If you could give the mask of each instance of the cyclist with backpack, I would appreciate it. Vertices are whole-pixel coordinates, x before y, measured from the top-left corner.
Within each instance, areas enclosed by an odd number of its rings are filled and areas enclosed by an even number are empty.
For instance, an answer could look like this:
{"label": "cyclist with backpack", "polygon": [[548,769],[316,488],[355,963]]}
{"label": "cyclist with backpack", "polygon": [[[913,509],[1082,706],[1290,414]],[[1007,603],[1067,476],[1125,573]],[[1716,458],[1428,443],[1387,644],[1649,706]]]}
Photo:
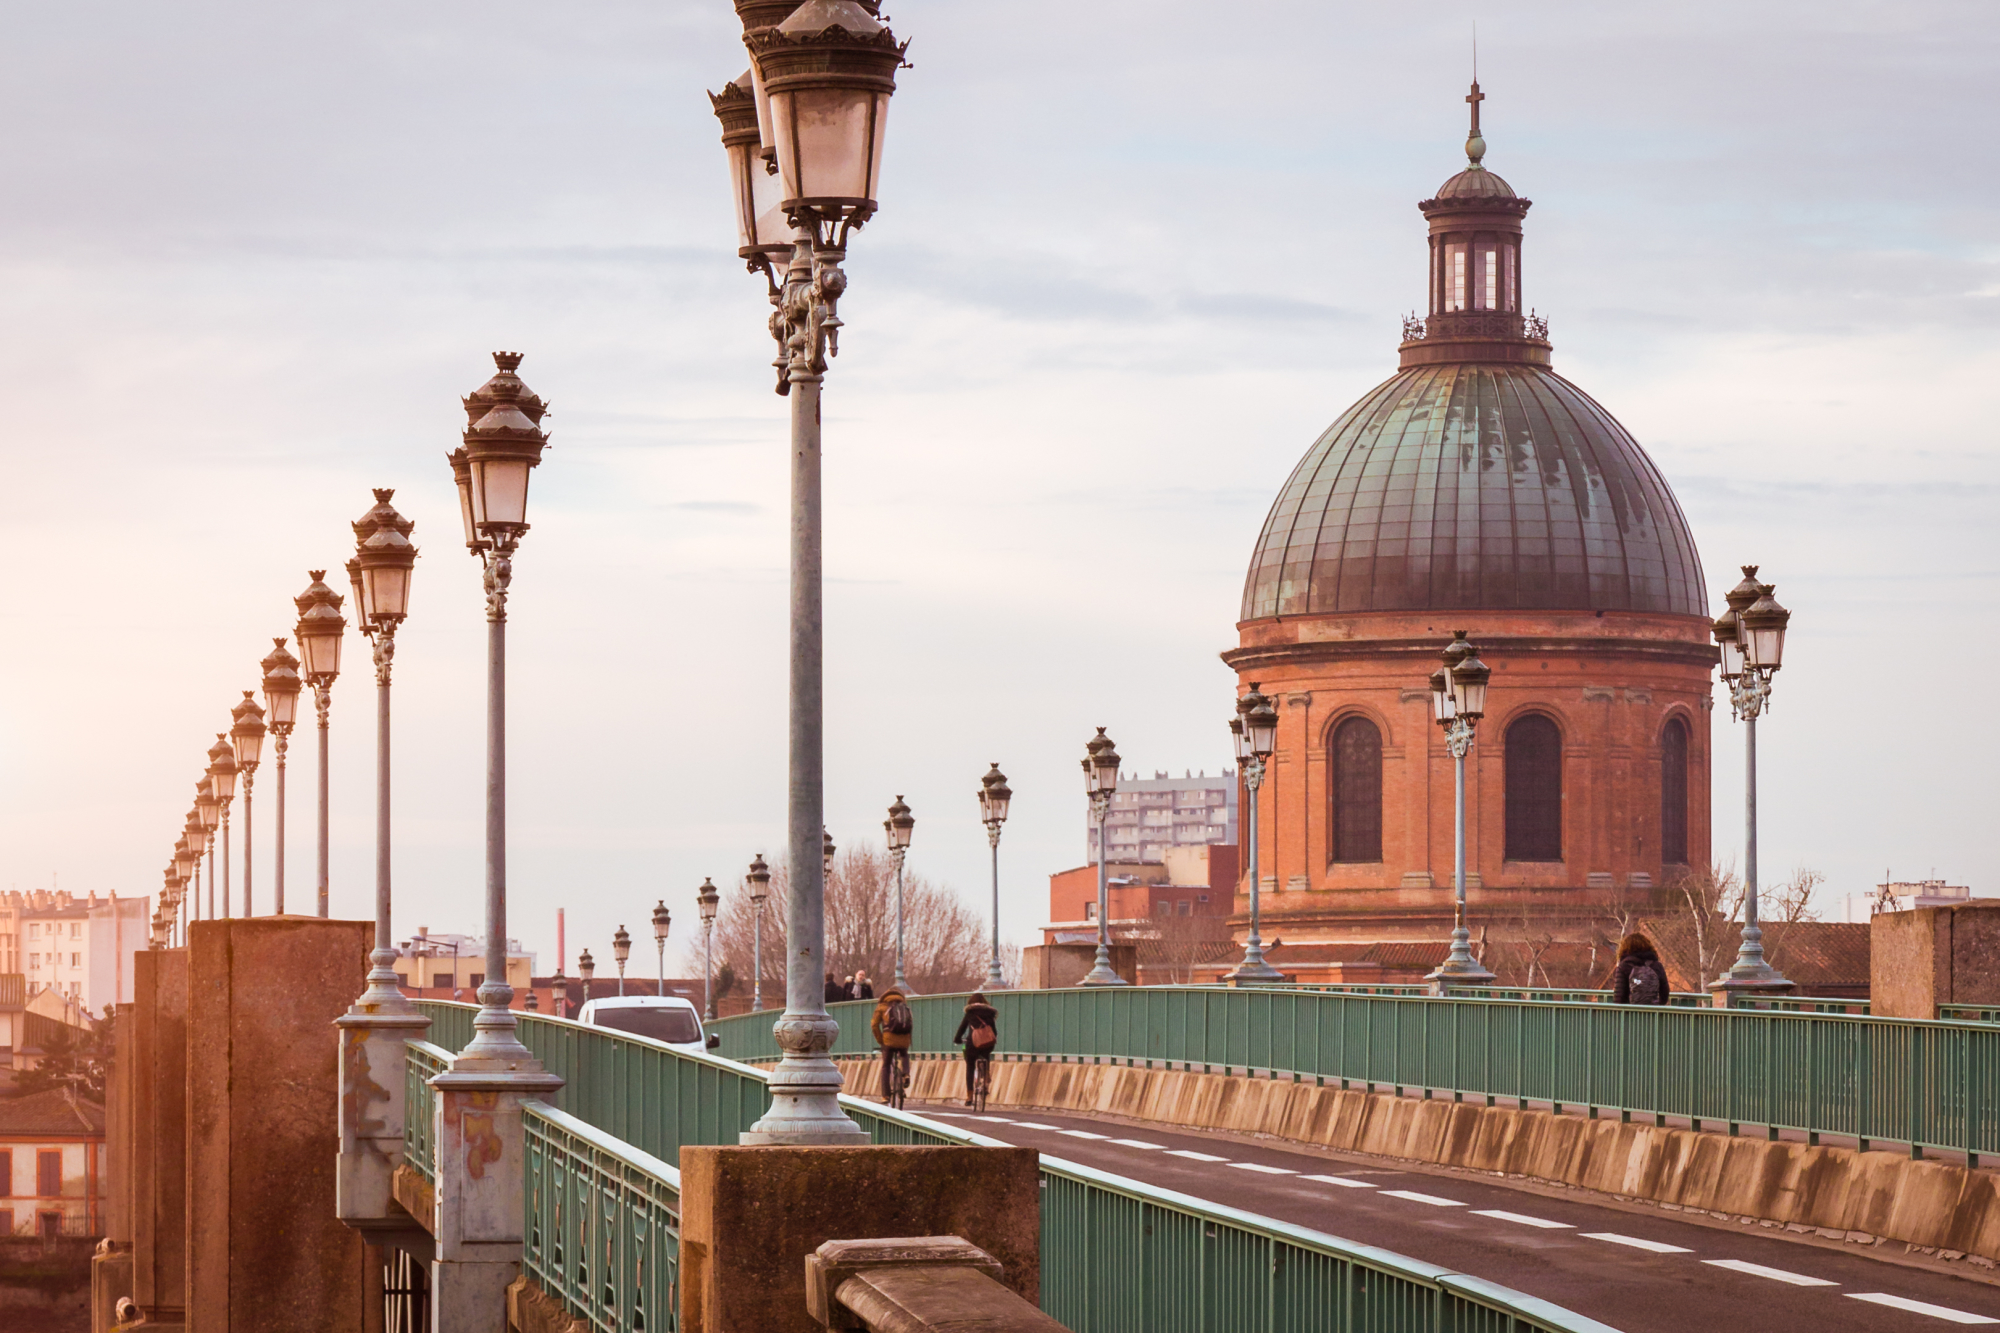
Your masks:
{"label": "cyclist with backpack", "polygon": [[966,1099],[968,1107],[973,1105],[977,1066],[984,1062],[990,1082],[990,1060],[997,1046],[997,1012],[982,993],[973,993],[967,1002],[953,1042],[964,1046]]}
{"label": "cyclist with backpack", "polygon": [[[882,1053],[881,1090],[884,1101],[893,1104],[900,1101],[898,1094],[906,1089],[909,1077],[909,1054],[914,1026],[912,1013],[902,992],[893,986],[886,990],[876,1004],[871,1019],[871,1032]],[[901,1079],[896,1079],[892,1073],[900,1067]]]}
{"label": "cyclist with backpack", "polygon": [[1644,934],[1635,932],[1626,936],[1621,943],[1612,987],[1614,1003],[1664,1005],[1669,1004],[1670,986],[1665,969],[1652,943]]}

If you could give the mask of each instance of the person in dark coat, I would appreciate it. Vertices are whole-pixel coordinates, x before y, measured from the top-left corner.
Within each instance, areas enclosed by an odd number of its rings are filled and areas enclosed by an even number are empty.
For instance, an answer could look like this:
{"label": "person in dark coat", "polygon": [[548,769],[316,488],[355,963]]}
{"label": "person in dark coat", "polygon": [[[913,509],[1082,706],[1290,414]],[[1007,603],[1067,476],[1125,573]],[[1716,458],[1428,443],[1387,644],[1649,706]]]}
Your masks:
{"label": "person in dark coat", "polygon": [[1644,934],[1635,932],[1626,936],[1621,943],[1612,986],[1614,1002],[1621,1004],[1641,1004],[1664,1005],[1669,1003],[1671,990],[1666,971],[1652,943]]}
{"label": "person in dark coat", "polygon": [[968,1106],[972,1105],[975,1067],[980,1061],[988,1061],[990,1079],[990,1058],[997,1047],[997,1012],[981,993],[974,993],[968,1000],[953,1039],[954,1044],[962,1044],[964,1048],[966,1097]]}
{"label": "person in dark coat", "polygon": [[825,983],[825,1003],[831,1003],[844,1001],[850,998],[845,987],[836,977],[834,973],[827,973]]}
{"label": "person in dark coat", "polygon": [[858,1000],[872,1000],[876,998],[873,986],[865,971],[857,970],[850,989],[850,998]]}

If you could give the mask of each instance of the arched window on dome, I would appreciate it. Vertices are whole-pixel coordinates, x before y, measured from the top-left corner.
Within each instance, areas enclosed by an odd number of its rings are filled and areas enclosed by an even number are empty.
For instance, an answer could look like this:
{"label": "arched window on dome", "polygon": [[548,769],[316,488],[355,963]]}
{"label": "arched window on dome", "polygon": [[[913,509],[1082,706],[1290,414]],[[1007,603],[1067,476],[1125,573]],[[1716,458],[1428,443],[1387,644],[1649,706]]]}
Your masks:
{"label": "arched window on dome", "polygon": [[1329,750],[1332,845],[1331,860],[1344,863],[1382,861],[1382,744],[1380,731],[1370,719],[1356,714],[1341,721],[1333,731]]}
{"label": "arched window on dome", "polygon": [[1505,737],[1505,858],[1510,861],[1562,861],[1562,737],[1557,725],[1545,715],[1530,713],[1508,726]]}
{"label": "arched window on dome", "polygon": [[1689,730],[1683,718],[1670,718],[1663,730],[1661,744],[1661,841],[1662,862],[1668,865],[1686,865],[1688,860],[1688,796]]}

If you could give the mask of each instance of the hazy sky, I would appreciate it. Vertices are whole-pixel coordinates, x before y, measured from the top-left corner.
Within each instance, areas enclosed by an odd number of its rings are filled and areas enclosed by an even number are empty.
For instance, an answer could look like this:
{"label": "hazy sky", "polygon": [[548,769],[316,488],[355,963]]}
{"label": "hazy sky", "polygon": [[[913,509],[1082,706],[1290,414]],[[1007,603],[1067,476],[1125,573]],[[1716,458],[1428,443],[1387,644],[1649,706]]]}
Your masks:
{"label": "hazy sky", "polygon": [[[984,898],[977,778],[998,759],[1018,793],[1002,850],[1005,933],[1026,942],[1046,912],[1046,874],[1082,861],[1081,744],[1106,724],[1132,768],[1213,771],[1226,761],[1230,645],[1245,565],[1270,498],[1321,428],[1394,367],[1399,315],[1423,302],[1421,200],[1461,164],[1470,23],[1478,18],[1489,164],[1531,199],[1526,299],[1550,318],[1558,366],[1624,420],[1678,488],[1716,597],[1757,560],[1795,620],[1762,750],[1766,873],[1814,865],[1834,896],[1929,871],[1995,893],[1992,734],[1983,686],[2000,658],[1995,399],[2000,377],[1999,175],[1992,170],[2000,15],[1989,3],[1384,4],[1101,2],[1039,7],[919,0],[888,9],[912,56],[895,100],[881,213],[856,239],[827,407],[829,823],[842,844],[873,836],[898,792],[917,815],[912,864]],[[0,670],[0,886],[152,891],[211,742],[314,568],[341,566],[372,486],[392,486],[424,552],[397,661],[397,931],[479,929],[484,620],[444,460],[495,347],[525,350],[524,378],[555,406],[514,587],[511,696],[513,930],[552,965],[556,906],[568,906],[571,955],[666,898],[687,941],[703,875],[732,886],[752,853],[783,851],[786,446],[760,286],[734,260],[723,156],[705,96],[747,66],[727,0],[300,5],[13,4],[0,60],[0,356],[7,486]],[[334,700],[334,911],[370,912],[373,687],[358,637]],[[311,902],[311,742],[294,748],[289,895]],[[1739,847],[1740,732],[1718,711],[1717,856]],[[269,800],[259,799],[259,911],[269,911]]]}

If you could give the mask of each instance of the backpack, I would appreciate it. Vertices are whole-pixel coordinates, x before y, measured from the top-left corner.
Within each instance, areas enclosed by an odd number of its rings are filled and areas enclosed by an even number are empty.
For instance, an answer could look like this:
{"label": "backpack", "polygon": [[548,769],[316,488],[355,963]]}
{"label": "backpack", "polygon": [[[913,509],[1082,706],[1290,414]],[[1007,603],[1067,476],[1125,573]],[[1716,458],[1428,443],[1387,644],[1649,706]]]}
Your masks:
{"label": "backpack", "polygon": [[1636,964],[1628,977],[1628,1003],[1657,1005],[1666,1002],[1665,989],[1658,966],[1649,959]]}
{"label": "backpack", "polygon": [[889,1003],[885,1012],[882,1025],[885,1032],[894,1035],[909,1035],[913,1029],[912,1013],[902,999],[898,999]]}
{"label": "backpack", "polygon": [[991,1048],[997,1040],[997,1033],[992,1026],[982,1021],[974,1020],[967,1033],[968,1044],[975,1049],[983,1051]]}

